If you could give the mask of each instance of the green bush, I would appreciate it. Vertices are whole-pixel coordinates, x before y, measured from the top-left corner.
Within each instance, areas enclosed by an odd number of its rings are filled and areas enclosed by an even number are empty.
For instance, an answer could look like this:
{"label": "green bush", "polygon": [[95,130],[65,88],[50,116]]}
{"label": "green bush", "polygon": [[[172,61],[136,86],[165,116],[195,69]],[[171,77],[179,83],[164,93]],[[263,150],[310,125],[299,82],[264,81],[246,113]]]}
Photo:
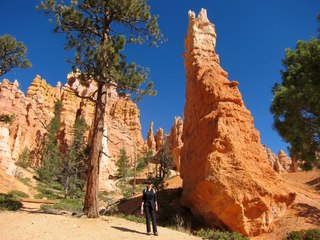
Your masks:
{"label": "green bush", "polygon": [[82,212],[83,207],[82,200],[80,199],[60,199],[58,203],[50,205],[45,205],[47,204],[41,205],[41,209],[45,211],[48,211],[53,209],[58,210],[62,210],[72,212]]}
{"label": "green bush", "polygon": [[30,151],[26,146],[20,154],[19,153],[18,162],[17,160],[16,165],[21,167],[25,169],[30,166]]}
{"label": "green bush", "polygon": [[118,213],[113,215],[114,217],[123,218],[127,220],[139,223],[145,223],[145,218],[142,216],[131,215],[127,215],[122,213]]}
{"label": "green bush", "polygon": [[21,191],[17,190],[13,190],[8,193],[8,194],[13,196],[13,198],[19,198],[17,199],[22,198],[27,198],[31,197],[27,194]]}
{"label": "green bush", "polygon": [[10,115],[8,114],[0,114],[0,122],[2,122],[12,124],[12,123],[15,119],[15,115],[14,114]]}
{"label": "green bush", "polygon": [[27,177],[17,177],[17,179],[25,185],[30,187],[32,185],[30,183],[31,179]]}
{"label": "green bush", "polygon": [[320,230],[318,229],[309,229],[311,230],[307,230],[295,231],[291,232],[283,239],[286,240],[319,240],[320,238]]}
{"label": "green bush", "polygon": [[18,200],[11,194],[0,194],[0,210],[3,210],[16,211],[22,207],[22,203]]}
{"label": "green bush", "polygon": [[52,200],[61,199],[62,197],[61,198],[62,193],[57,190],[54,189],[49,187],[48,185],[44,184],[39,184],[37,187],[37,191],[40,193],[34,196],[36,199],[40,199],[45,198]]}
{"label": "green bush", "polygon": [[208,229],[201,229],[197,231],[196,232],[196,236],[203,237],[201,238],[212,240],[249,240],[248,238],[239,233],[225,232],[220,231],[216,230]]}

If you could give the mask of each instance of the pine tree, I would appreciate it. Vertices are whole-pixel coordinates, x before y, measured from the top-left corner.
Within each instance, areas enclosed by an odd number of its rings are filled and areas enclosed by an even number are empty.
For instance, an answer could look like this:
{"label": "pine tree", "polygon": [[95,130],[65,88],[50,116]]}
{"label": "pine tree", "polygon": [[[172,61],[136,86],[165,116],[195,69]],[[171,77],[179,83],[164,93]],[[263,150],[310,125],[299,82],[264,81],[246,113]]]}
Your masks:
{"label": "pine tree", "polygon": [[[290,144],[289,151],[292,158],[298,161],[300,160],[304,169],[309,170],[315,167],[320,168],[320,76],[320,37],[307,41],[298,40],[296,49],[286,49],[285,56],[283,62],[284,70],[281,71],[282,83],[275,85],[272,90],[274,97],[270,109],[273,115],[274,123],[274,127],[283,139]],[[320,14],[317,18],[320,19]]]}
{"label": "pine tree", "polygon": [[37,170],[38,176],[40,181],[47,183],[51,185],[55,181],[60,180],[61,176],[61,157],[57,135],[61,125],[60,120],[62,105],[61,101],[57,101],[54,106],[54,116],[50,122],[47,127],[47,133],[44,139],[43,145],[41,151],[41,166]]}
{"label": "pine tree", "polygon": [[4,75],[10,71],[14,68],[27,68],[31,67],[31,63],[30,62],[26,57],[27,48],[26,47],[22,42],[19,42],[11,36],[6,34],[7,35],[0,36],[0,76]]}
{"label": "pine tree", "polygon": [[88,148],[85,142],[84,135],[86,130],[88,126],[85,121],[84,117],[78,117],[75,121],[73,128],[72,141],[70,148],[67,152],[64,158],[63,162],[63,166],[61,183],[63,184],[66,197],[80,197],[82,191],[85,184],[84,180],[84,176],[86,175],[88,160]]}
{"label": "pine tree", "polygon": [[84,210],[88,217],[98,217],[98,197],[99,163],[101,151],[104,123],[104,116],[107,99],[106,90],[109,84],[115,85],[120,92],[124,92],[129,91],[137,93],[137,99],[144,95],[156,95],[153,89],[153,83],[149,81],[142,90],[139,87],[148,80],[148,72],[134,63],[128,64],[122,51],[127,43],[134,44],[141,44],[148,41],[153,46],[164,38],[158,29],[157,16],[152,16],[150,12],[150,7],[147,3],[147,0],[125,0],[121,1],[117,0],[71,0],[68,5],[62,0],[47,0],[41,2],[41,6],[38,7],[42,12],[53,17],[55,21],[56,25],[55,31],[66,33],[67,41],[66,49],[75,51],[75,59],[69,61],[72,62],[74,71],[80,70],[80,78],[83,83],[92,79],[97,82],[97,90],[94,95],[95,109],[93,128],[91,140],[87,183]]}
{"label": "pine tree", "polygon": [[130,179],[133,175],[133,170],[129,160],[129,158],[126,153],[125,149],[121,148],[119,155],[118,160],[116,163],[117,168],[118,166],[117,174],[118,175],[116,175],[119,179],[117,184],[124,198],[126,199],[131,196],[134,192],[134,191],[133,187],[129,184]]}
{"label": "pine tree", "polygon": [[172,169],[174,165],[173,162],[173,157],[168,144],[167,139],[164,138],[164,143],[163,145],[157,153],[154,158],[158,164],[156,166],[156,172],[155,176],[149,176],[149,178],[152,182],[154,185],[156,189],[162,189],[166,188],[165,180],[170,177],[170,169]]}

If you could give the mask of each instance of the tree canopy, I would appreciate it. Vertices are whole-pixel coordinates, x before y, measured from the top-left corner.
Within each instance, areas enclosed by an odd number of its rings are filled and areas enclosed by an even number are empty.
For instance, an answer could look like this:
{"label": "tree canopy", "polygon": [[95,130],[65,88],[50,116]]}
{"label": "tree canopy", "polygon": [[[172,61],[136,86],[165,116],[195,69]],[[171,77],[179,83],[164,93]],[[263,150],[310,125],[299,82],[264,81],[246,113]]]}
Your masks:
{"label": "tree canopy", "polygon": [[284,70],[281,72],[282,80],[282,84],[275,84],[272,91],[274,95],[274,98],[270,109],[274,117],[274,127],[279,133],[284,140],[290,144],[289,150],[291,155],[295,160],[299,160],[303,162],[303,167],[307,170],[315,166],[320,167],[320,38],[314,38],[309,41],[298,41],[296,49],[286,49],[285,59],[283,61]]}
{"label": "tree canopy", "polygon": [[[127,63],[126,57],[122,52],[126,44],[140,44],[147,42],[151,45],[157,45],[157,42],[162,41],[163,37],[158,27],[157,20],[157,16],[152,16],[150,12],[150,8],[146,0],[126,0],[122,1],[114,0],[90,0],[70,1],[49,0],[42,2],[40,8],[46,14],[50,15],[54,18],[56,23],[55,32],[66,32],[67,42],[64,49],[71,50],[75,50],[75,55],[73,60],[69,59],[75,72],[80,71],[80,76],[83,83],[92,80],[113,83],[117,86],[119,91],[130,91],[138,94],[136,99],[140,100],[140,95],[154,95],[153,83],[149,80],[144,89],[139,89],[140,85],[148,80],[148,69],[145,69],[135,63]],[[69,1],[71,4],[64,4]]]}
{"label": "tree canopy", "polygon": [[9,35],[5,34],[5,35],[0,36],[0,76],[1,76],[9,72],[14,68],[27,68],[31,67],[31,65],[30,61],[26,58],[26,54],[27,50],[26,46],[21,42],[16,41],[16,39]]}

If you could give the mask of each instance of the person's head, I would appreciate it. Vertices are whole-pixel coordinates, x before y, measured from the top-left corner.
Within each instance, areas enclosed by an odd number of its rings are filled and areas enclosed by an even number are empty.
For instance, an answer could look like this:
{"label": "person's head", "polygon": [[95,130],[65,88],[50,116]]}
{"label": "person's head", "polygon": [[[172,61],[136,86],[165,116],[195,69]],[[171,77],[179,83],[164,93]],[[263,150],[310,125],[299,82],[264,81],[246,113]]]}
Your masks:
{"label": "person's head", "polygon": [[146,185],[146,188],[150,189],[151,187],[152,189],[152,182],[150,181],[148,181]]}

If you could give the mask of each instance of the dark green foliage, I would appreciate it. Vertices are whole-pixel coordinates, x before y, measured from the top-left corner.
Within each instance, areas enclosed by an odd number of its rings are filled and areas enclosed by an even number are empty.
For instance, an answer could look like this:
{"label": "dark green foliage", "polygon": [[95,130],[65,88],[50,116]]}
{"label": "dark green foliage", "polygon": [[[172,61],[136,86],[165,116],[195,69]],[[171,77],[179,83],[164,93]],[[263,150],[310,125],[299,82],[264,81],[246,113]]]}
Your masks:
{"label": "dark green foliage", "polygon": [[83,117],[78,117],[75,122],[73,127],[72,142],[70,148],[66,154],[64,159],[62,169],[63,167],[61,181],[64,186],[64,189],[66,197],[76,198],[82,196],[82,191],[84,187],[85,181],[85,175],[87,170],[88,160],[88,154],[87,150],[88,148],[85,142],[84,137],[85,132],[88,127]]}
{"label": "dark green foliage", "polygon": [[61,165],[61,157],[57,135],[60,128],[60,120],[62,105],[61,101],[57,101],[54,106],[54,116],[50,122],[47,127],[47,134],[42,144],[41,157],[41,166],[37,170],[39,181],[51,184],[55,181],[58,181],[61,177],[62,166]]}
{"label": "dark green foliage", "polygon": [[124,148],[123,147],[120,151],[118,159],[116,163],[115,164],[118,168],[117,173],[117,177],[120,178],[128,178],[132,176],[132,167],[129,160],[129,157],[128,157]]}
{"label": "dark green foliage", "polygon": [[125,149],[122,148],[119,155],[118,160],[115,165],[118,167],[117,173],[117,177],[119,178],[117,185],[119,188],[124,198],[126,199],[130,197],[134,194],[134,190],[132,185],[129,184],[130,177],[131,179],[133,175],[133,168],[130,163],[129,158],[126,153]]}
{"label": "dark green foliage", "polygon": [[82,212],[83,205],[81,199],[60,199],[59,202],[51,205],[46,205],[48,204],[41,205],[41,209],[45,211],[46,212],[52,212],[52,210],[62,210],[72,212]]}
{"label": "dark green foliage", "polygon": [[320,238],[320,230],[318,229],[309,229],[311,230],[307,230],[295,231],[291,232],[282,240],[319,240]]}
{"label": "dark green foliage", "polygon": [[136,167],[136,171],[139,172],[143,171],[148,165],[148,164],[150,161],[152,157],[152,155],[153,155],[151,150],[148,150],[146,154],[138,159]]}
{"label": "dark green foliage", "polygon": [[16,165],[26,169],[26,168],[30,166],[30,161],[29,163],[30,157],[30,151],[26,146],[21,153],[18,158],[18,162],[17,160]]}
{"label": "dark green foliage", "polygon": [[163,145],[162,147],[155,156],[155,161],[160,164],[157,164],[156,174],[155,176],[151,176],[148,178],[150,179],[157,190],[161,190],[166,188],[165,180],[170,177],[170,169],[172,169],[174,165],[173,162],[173,157],[168,144],[165,140]]}
{"label": "dark green foliage", "polygon": [[37,186],[37,191],[40,193],[34,196],[36,199],[40,199],[45,198],[52,200],[61,199],[64,197],[63,187],[60,183],[56,182],[54,182],[51,184],[39,183]]}
{"label": "dark green foliage", "polygon": [[286,49],[286,55],[283,64],[285,69],[281,71],[282,79],[282,83],[274,85],[273,90],[274,98],[270,109],[274,117],[274,127],[286,142],[290,144],[289,152],[294,159],[303,161],[303,167],[308,170],[315,166],[320,168],[320,76],[320,39],[315,38],[309,41],[298,41],[296,50]]}
{"label": "dark green foliage", "polygon": [[207,229],[201,229],[197,231],[195,235],[201,237],[205,239],[214,240],[248,240],[250,239],[246,237],[239,233],[225,232],[215,230]]}
{"label": "dark green foliage", "polygon": [[31,197],[27,194],[21,191],[17,190],[13,190],[11,191],[7,194],[12,195],[12,197],[19,199],[22,198],[27,198]]}
{"label": "dark green foliage", "polygon": [[14,114],[10,115],[6,114],[0,114],[0,122],[2,122],[10,124],[15,120],[15,116]]}
{"label": "dark green foliage", "polygon": [[74,51],[75,55],[73,60],[69,60],[73,65],[73,71],[78,73],[82,84],[87,84],[92,79],[97,82],[97,93],[95,97],[95,115],[93,125],[91,148],[89,159],[89,164],[87,178],[87,188],[84,206],[84,210],[88,217],[98,217],[97,196],[98,169],[102,140],[105,108],[107,99],[105,92],[107,84],[115,84],[119,92],[124,93],[128,91],[136,93],[135,99],[140,100],[141,96],[148,95],[155,95],[156,93],[153,89],[153,84],[148,78],[148,71],[134,63],[127,63],[123,50],[127,43],[137,43],[141,44],[146,41],[153,45],[160,41],[163,37],[158,28],[157,17],[151,15],[149,6],[146,0],[127,0],[123,1],[113,0],[78,0],[80,1],[73,0],[66,2],[62,0],[44,0],[37,8],[47,15],[51,16],[54,20],[56,24],[55,31],[65,33],[67,40],[66,49]]}
{"label": "dark green foliage", "polygon": [[157,24],[157,16],[152,16],[150,12],[150,8],[146,0],[137,0],[125,1],[111,0],[107,1],[101,0],[94,1],[88,0],[70,1],[69,5],[59,0],[47,0],[42,2],[37,8],[47,15],[52,16],[56,23],[55,32],[61,32],[66,33],[67,40],[66,49],[75,51],[75,55],[74,60],[69,60],[73,65],[74,70],[79,69],[81,73],[81,78],[84,84],[88,79],[93,79],[99,82],[110,82],[115,83],[120,91],[124,91],[128,90],[143,95],[149,94],[154,95],[155,93],[152,82],[147,83],[144,90],[137,88],[148,79],[148,72],[135,63],[127,64],[125,56],[121,52],[127,43],[136,44],[141,44],[148,41],[150,45],[154,45],[163,39]]}
{"label": "dark green foliage", "polygon": [[11,36],[9,35],[4,35],[0,36],[0,76],[1,76],[9,72],[11,69],[16,68],[27,68],[31,67],[31,63],[29,61],[26,57],[27,48],[25,46],[22,42],[19,42]]}
{"label": "dark green foliage", "polygon": [[113,214],[112,216],[125,219],[133,222],[141,223],[145,223],[146,219],[145,221],[145,217],[141,216],[131,215],[120,213],[115,213],[117,214]]}
{"label": "dark green foliage", "polygon": [[11,194],[1,194],[0,192],[0,210],[4,210],[15,211],[19,210],[22,206],[22,203],[15,197]]}

